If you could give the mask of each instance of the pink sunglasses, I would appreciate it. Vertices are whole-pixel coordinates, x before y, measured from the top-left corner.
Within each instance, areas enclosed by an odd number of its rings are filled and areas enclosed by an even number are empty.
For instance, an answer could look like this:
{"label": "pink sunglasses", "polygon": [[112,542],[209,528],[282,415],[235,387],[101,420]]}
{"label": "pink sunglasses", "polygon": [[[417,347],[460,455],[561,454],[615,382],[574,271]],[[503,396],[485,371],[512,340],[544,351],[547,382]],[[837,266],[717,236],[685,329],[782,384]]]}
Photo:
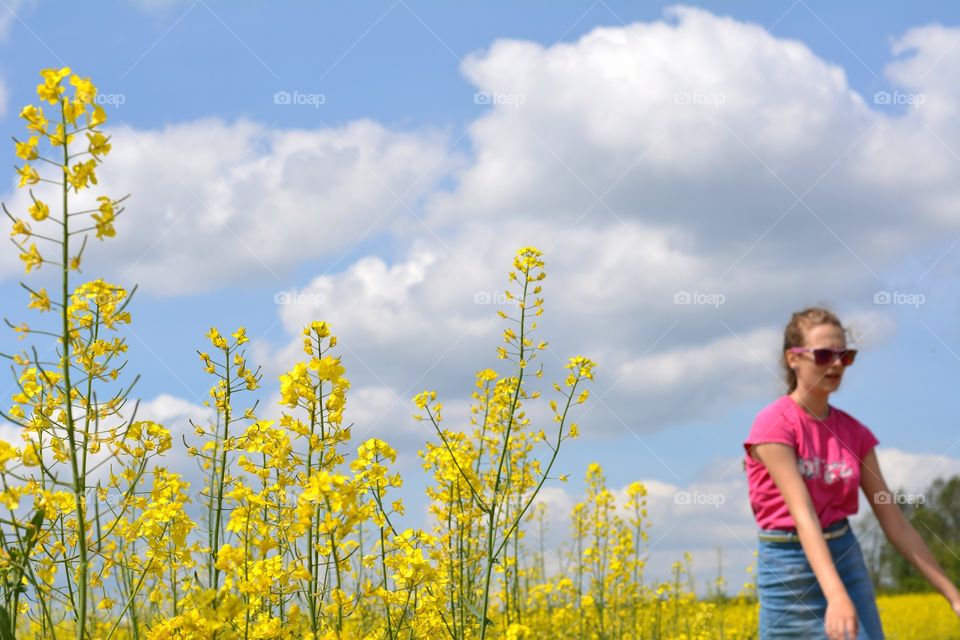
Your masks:
{"label": "pink sunglasses", "polygon": [[842,365],[846,367],[853,364],[857,353],[857,349],[841,349],[817,348],[793,347],[788,350],[794,353],[813,352],[815,365],[824,366],[832,364],[838,357]]}

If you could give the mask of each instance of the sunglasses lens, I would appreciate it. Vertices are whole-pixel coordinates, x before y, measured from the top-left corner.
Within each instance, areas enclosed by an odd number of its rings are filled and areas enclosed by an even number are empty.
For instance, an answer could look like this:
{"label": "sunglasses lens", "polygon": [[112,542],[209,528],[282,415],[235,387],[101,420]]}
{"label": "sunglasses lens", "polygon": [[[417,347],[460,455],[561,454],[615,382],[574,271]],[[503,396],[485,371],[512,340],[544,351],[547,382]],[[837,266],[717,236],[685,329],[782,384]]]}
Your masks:
{"label": "sunglasses lens", "polygon": [[819,366],[826,366],[832,364],[839,356],[842,366],[849,366],[853,364],[857,351],[856,349],[837,351],[829,349],[814,349],[813,352],[815,363]]}
{"label": "sunglasses lens", "polygon": [[829,349],[815,349],[813,352],[815,363],[819,366],[824,366],[832,363],[833,360],[836,356],[835,352]]}

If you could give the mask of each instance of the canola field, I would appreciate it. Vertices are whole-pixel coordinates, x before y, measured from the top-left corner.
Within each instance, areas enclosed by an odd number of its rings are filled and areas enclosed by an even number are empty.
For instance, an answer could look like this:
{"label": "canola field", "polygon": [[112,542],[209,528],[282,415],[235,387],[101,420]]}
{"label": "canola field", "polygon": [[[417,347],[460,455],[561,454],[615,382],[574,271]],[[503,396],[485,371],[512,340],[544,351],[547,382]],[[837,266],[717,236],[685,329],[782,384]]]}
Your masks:
{"label": "canola field", "polygon": [[[518,250],[506,281],[510,312],[497,310],[504,327],[497,353],[503,367],[476,372],[470,425],[448,425],[441,396],[428,389],[411,398],[412,417],[423,426],[422,468],[428,474],[431,523],[427,529],[404,529],[395,524],[405,508],[394,447],[379,438],[355,442],[343,419],[351,388],[332,327],[319,319],[302,328],[302,358],[279,378],[279,419],[266,419],[253,397],[265,387],[257,364],[248,360],[245,328],[210,329],[197,351],[197,365],[210,375],[209,402],[216,419],[195,422],[191,433],[173,433],[160,423],[136,417],[132,389],[137,377],[125,368],[125,327],[132,324],[131,290],[83,271],[85,251],[104,251],[113,240],[126,198],[107,194],[96,174],[113,148],[93,81],[64,68],[42,70],[37,102],[21,109],[25,133],[14,141],[19,186],[31,194],[25,211],[7,210],[13,242],[26,272],[24,319],[7,321],[25,346],[18,353],[4,354],[15,373],[15,392],[2,403],[2,415],[19,437],[0,441],[0,543],[0,640],[19,638],[136,639],[522,639],[755,639],[758,614],[753,582],[744,581],[735,597],[709,602],[696,599],[688,562],[675,562],[673,580],[655,585],[644,581],[648,520],[644,485],[631,484],[624,504],[617,504],[598,462],[585,470],[586,494],[570,515],[571,527],[560,568],[548,570],[547,551],[535,543],[547,516],[537,497],[547,482],[563,482],[571,470],[556,469],[558,451],[579,436],[578,411],[588,401],[596,363],[583,355],[570,356],[560,379],[546,382],[536,356],[548,346],[536,330],[543,308],[544,255],[532,246]],[[955,616],[937,595],[881,596],[879,605],[889,638],[958,638]],[[170,468],[186,455],[197,464],[192,481]],[[527,413],[535,405],[549,408],[547,424],[534,423]]]}

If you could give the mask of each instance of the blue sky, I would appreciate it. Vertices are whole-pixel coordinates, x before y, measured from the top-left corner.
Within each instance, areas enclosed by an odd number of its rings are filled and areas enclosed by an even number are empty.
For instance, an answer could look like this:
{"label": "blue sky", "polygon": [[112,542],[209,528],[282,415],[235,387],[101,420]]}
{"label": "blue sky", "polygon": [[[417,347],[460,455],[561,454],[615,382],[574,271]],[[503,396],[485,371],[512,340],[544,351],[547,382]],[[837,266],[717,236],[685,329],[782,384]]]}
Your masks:
{"label": "blue sky", "polygon": [[[357,430],[394,442],[410,479],[409,501],[420,507],[415,453],[426,433],[409,419],[412,394],[434,387],[462,417],[474,370],[498,366],[499,328],[491,305],[470,304],[474,293],[502,290],[513,251],[525,244],[545,245],[548,278],[542,334],[552,347],[543,364],[557,378],[563,358],[581,352],[598,360],[597,405],[584,417],[582,441],[561,455],[562,470],[579,479],[590,461],[601,461],[614,488],[642,478],[658,488],[654,531],[665,567],[685,548],[700,552],[709,567],[715,544],[729,550],[731,572],[749,562],[751,519],[737,462],[753,415],[776,395],[776,344],[791,311],[823,301],[865,332],[861,356],[832,401],[874,429],[887,477],[919,492],[939,472],[960,471],[953,389],[959,353],[955,280],[960,265],[958,193],[960,134],[951,119],[960,64],[959,10],[953,3],[701,2],[675,13],[667,3],[587,2],[493,2],[237,3],[183,0],[103,3],[97,12],[74,3],[3,0],[0,75],[5,97],[0,125],[6,137],[22,133],[17,111],[33,99],[39,68],[68,64],[122,104],[107,107],[116,147],[102,173],[108,189],[134,193],[115,240],[90,246],[91,266],[128,286],[139,283],[130,342],[131,368],[142,374],[138,394],[159,414],[183,422],[211,385],[195,357],[207,328],[246,326],[265,369],[265,402],[276,392],[276,375],[293,360],[299,322],[331,319],[356,393],[351,398]],[[0,262],[4,315],[19,322],[26,313],[12,246]],[[721,492],[730,501],[714,512],[677,509],[671,496],[682,489]],[[679,290],[722,293],[721,307],[672,305],[668,295]],[[323,297],[319,307],[276,305],[273,297],[284,290]],[[880,290],[924,296],[921,306],[874,304]],[[480,91],[523,98],[523,104],[477,104]],[[558,506],[578,498],[579,481],[551,493]],[[922,105],[885,104],[876,93],[922,98]],[[695,113],[677,96],[720,97]],[[303,95],[320,104],[277,104],[276,92]],[[17,343],[7,334],[0,345],[7,352]]]}

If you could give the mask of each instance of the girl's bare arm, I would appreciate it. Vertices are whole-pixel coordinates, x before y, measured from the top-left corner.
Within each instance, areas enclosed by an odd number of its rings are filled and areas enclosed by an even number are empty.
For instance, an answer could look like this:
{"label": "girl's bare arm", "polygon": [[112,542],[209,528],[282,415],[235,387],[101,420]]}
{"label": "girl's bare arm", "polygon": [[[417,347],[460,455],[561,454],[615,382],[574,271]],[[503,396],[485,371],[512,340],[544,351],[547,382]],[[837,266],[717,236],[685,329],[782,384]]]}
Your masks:
{"label": "girl's bare arm", "polygon": [[846,590],[836,569],[811,499],[798,468],[795,450],[788,445],[780,443],[762,443],[752,446],[757,458],[764,464],[782,495],[795,522],[801,544],[825,596],[829,600],[834,597],[847,595]]}
{"label": "girl's bare arm", "polygon": [[759,460],[765,465],[783,497],[796,526],[802,547],[815,574],[827,602],[824,628],[830,640],[843,640],[856,638],[858,630],[858,621],[855,607],[836,569],[811,499],[798,469],[795,451],[791,446],[781,443],[762,443],[754,446]]}

